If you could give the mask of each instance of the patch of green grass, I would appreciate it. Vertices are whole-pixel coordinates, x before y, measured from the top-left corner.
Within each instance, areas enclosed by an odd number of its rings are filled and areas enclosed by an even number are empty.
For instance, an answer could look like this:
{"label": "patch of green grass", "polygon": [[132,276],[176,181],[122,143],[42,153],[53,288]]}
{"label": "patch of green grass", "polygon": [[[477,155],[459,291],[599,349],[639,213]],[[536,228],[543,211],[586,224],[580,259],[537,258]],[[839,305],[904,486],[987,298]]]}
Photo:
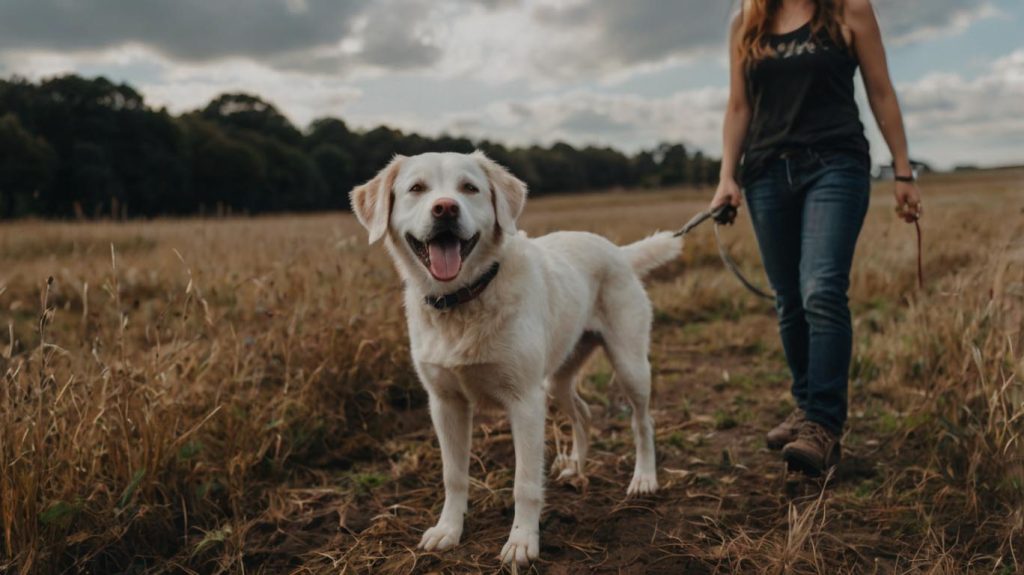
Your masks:
{"label": "patch of green grass", "polygon": [[737,398],[742,398],[750,402],[755,402],[755,400],[750,392],[755,391],[757,384],[757,380],[752,376],[744,374],[738,374],[732,378],[731,385],[747,393],[741,394]]}
{"label": "patch of green grass", "polygon": [[782,369],[758,369],[752,376],[756,383],[763,387],[768,386],[774,388],[784,385],[788,385],[791,376],[788,370]]}
{"label": "patch of green grass", "polygon": [[191,441],[184,444],[179,450],[177,454],[177,459],[180,461],[187,461],[192,459],[202,452],[204,445],[199,441]]}
{"label": "patch of green grass", "polygon": [[781,400],[775,404],[773,412],[774,417],[781,420],[788,416],[796,407],[795,402],[789,398]]}
{"label": "patch of green grass", "polygon": [[224,490],[224,485],[220,482],[216,480],[209,480],[204,482],[195,488],[195,494],[198,499],[203,499],[209,494],[213,494]]}
{"label": "patch of green grass", "polygon": [[682,328],[682,333],[687,336],[697,336],[703,334],[707,325],[706,323],[698,322],[687,322]]}
{"label": "patch of green grass", "polygon": [[865,384],[878,379],[882,370],[871,358],[857,353],[853,358],[853,364],[850,368],[850,380],[854,381],[860,384]]}
{"label": "patch of green grass", "polygon": [[854,492],[855,497],[863,499],[871,498],[880,485],[879,481],[876,479],[868,479],[861,482],[856,488]]}
{"label": "patch of green grass", "polygon": [[606,393],[610,385],[613,375],[610,371],[602,370],[598,370],[589,374],[587,379],[594,389],[603,393]]}
{"label": "patch of green grass", "polygon": [[678,431],[671,434],[666,440],[668,444],[676,448],[681,450],[686,448],[687,444],[686,440],[682,433]]}
{"label": "patch of green grass", "polygon": [[654,323],[656,326],[665,325],[676,325],[680,323],[679,319],[668,311],[661,309],[654,309]]}
{"label": "patch of green grass", "polygon": [[350,482],[357,492],[362,493],[367,493],[385,484],[390,480],[387,476],[379,473],[371,472],[353,472],[348,477]]}
{"label": "patch of green grass", "polygon": [[143,468],[135,471],[130,481],[123,491],[121,496],[118,501],[117,508],[122,509],[127,506],[132,499],[141,482],[145,475],[146,470]]}
{"label": "patch of green grass", "polygon": [[615,433],[596,439],[592,442],[592,446],[596,449],[606,451],[618,452],[627,445],[625,439],[628,436],[618,433]]}
{"label": "patch of green grass", "polygon": [[765,344],[763,340],[756,340],[747,347],[747,349],[752,355],[765,356],[770,356],[775,353],[775,349]]}
{"label": "patch of green grass", "polygon": [[614,416],[616,420],[621,421],[625,421],[630,419],[632,415],[632,411],[630,407],[625,404],[617,404],[614,409]]}
{"label": "patch of green grass", "polygon": [[45,526],[50,526],[66,528],[82,508],[82,501],[78,500],[73,503],[62,501],[58,501],[51,504],[40,514],[38,518],[40,523]]}
{"label": "patch of green grass", "polygon": [[735,415],[720,409],[715,411],[714,416],[714,427],[718,430],[726,430],[734,428],[738,426],[739,422]]}
{"label": "patch of green grass", "polygon": [[758,405],[759,401],[748,394],[739,394],[732,398],[732,405],[736,407],[740,411],[748,410],[752,407]]}
{"label": "patch of green grass", "polygon": [[191,555],[194,556],[216,545],[222,544],[232,533],[232,526],[226,526],[207,532],[204,536],[195,546],[192,551]]}
{"label": "patch of green grass", "polygon": [[876,420],[877,429],[884,434],[892,434],[898,431],[901,427],[901,419],[891,412],[882,412]]}

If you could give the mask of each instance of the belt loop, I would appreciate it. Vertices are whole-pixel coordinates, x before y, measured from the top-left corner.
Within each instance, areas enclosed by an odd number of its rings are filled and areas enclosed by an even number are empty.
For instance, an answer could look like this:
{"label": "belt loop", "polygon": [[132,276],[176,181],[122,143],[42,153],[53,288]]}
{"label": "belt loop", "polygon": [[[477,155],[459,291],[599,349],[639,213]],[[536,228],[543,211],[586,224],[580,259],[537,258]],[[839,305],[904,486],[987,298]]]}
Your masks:
{"label": "belt loop", "polygon": [[793,182],[791,170],[790,158],[788,156],[784,158],[786,168],[787,180],[791,188],[793,186]]}

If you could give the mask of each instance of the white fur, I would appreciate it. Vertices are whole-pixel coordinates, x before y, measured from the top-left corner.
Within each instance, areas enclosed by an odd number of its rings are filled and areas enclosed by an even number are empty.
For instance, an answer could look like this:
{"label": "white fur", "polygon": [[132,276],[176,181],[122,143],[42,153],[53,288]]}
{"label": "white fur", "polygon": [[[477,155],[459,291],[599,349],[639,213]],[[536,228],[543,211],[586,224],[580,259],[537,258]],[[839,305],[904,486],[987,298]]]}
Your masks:
{"label": "white fur", "polygon": [[[622,248],[597,235],[579,232],[560,232],[533,239],[516,232],[515,224],[526,198],[526,185],[479,152],[472,154],[427,154],[410,158],[398,157],[372,181],[352,191],[352,204],[360,221],[375,235],[382,235],[405,284],[405,301],[412,355],[417,372],[429,395],[430,411],[441,447],[445,500],[438,523],[424,533],[419,546],[426,550],[444,550],[459,543],[468,500],[472,412],[477,404],[495,404],[505,409],[511,423],[516,459],[514,490],[515,516],[508,541],[501,553],[502,561],[526,564],[539,553],[539,522],[543,501],[544,427],[548,394],[572,421],[574,441],[571,454],[554,462],[561,479],[583,478],[588,442],[589,410],[575,390],[576,373],[596,347],[604,346],[631,406],[637,460],[628,495],[652,493],[657,489],[653,423],[649,414],[650,374],[648,354],[652,309],[640,280],[642,274],[679,256],[683,243],[664,232]],[[432,222],[430,207],[441,198],[456,200],[460,208],[460,222],[466,238],[479,232],[481,238],[454,281],[443,283],[432,278],[405,240],[406,233],[424,239]],[[477,299],[442,312],[424,304],[424,296],[445,294],[474,282],[495,262],[501,263],[498,275]],[[478,186],[479,193],[466,193],[466,181]],[[422,189],[409,191],[417,182]]]}

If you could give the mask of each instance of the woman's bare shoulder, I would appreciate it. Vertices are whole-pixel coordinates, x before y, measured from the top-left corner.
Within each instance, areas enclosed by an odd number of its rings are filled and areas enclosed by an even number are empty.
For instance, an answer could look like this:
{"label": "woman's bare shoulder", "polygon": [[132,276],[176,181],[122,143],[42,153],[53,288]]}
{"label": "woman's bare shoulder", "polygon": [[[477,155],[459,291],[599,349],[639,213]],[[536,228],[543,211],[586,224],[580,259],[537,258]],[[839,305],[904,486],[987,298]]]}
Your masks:
{"label": "woman's bare shoulder", "polygon": [[863,23],[866,19],[873,18],[874,11],[871,0],[845,0],[843,3],[844,19],[848,25],[856,27],[858,24]]}
{"label": "woman's bare shoulder", "polygon": [[732,34],[736,34],[740,29],[742,25],[742,11],[736,10],[733,14],[731,18],[729,27]]}

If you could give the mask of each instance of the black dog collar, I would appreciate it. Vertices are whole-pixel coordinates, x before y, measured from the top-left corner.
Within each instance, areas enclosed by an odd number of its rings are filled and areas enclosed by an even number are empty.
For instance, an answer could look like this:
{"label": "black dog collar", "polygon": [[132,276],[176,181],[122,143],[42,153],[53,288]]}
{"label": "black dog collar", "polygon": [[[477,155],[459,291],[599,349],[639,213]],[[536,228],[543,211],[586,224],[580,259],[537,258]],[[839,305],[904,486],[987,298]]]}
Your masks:
{"label": "black dog collar", "polygon": [[425,303],[433,307],[438,310],[450,309],[475,299],[482,293],[497,274],[499,269],[499,263],[495,262],[485,273],[472,284],[462,288],[454,292],[440,296],[425,296]]}

